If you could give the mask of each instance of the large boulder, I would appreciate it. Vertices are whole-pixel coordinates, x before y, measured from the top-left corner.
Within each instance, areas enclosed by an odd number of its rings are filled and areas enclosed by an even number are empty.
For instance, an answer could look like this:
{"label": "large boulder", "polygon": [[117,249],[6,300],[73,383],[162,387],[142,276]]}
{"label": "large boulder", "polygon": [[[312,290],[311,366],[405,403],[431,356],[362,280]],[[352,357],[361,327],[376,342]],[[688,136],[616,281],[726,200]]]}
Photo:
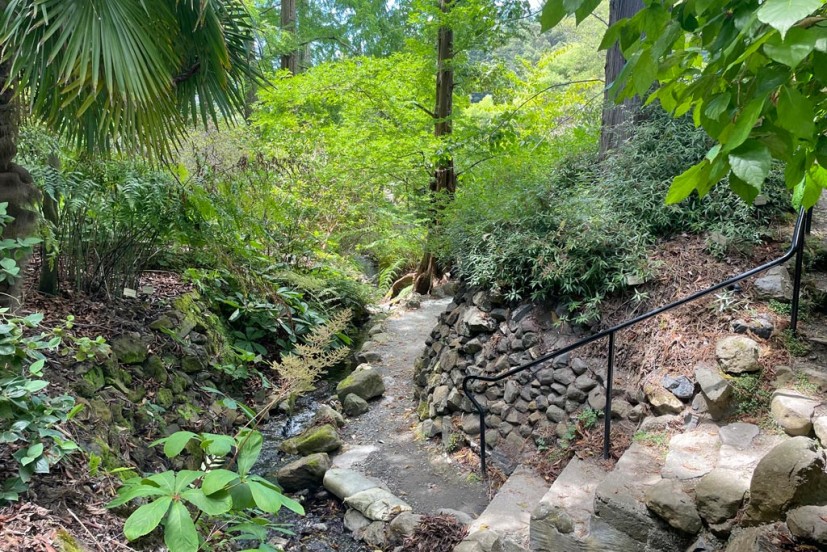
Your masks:
{"label": "large boulder", "polygon": [[276,476],[279,483],[284,490],[288,492],[295,492],[304,489],[314,489],[321,486],[325,473],[331,466],[331,462],[329,456],[325,453],[315,453],[288,464],[279,469]]}
{"label": "large boulder", "polygon": [[758,343],[747,337],[738,335],[725,337],[719,340],[716,344],[716,357],[722,369],[727,373],[735,375],[759,371],[761,367],[758,361],[760,351]]}
{"label": "large boulder", "polygon": [[827,457],[816,441],[799,435],[778,445],[760,460],[753,474],[750,486],[750,501],[746,511],[745,522],[753,525],[782,519],[784,513],[799,506],[827,504],[827,473],[824,468],[827,464]]}
{"label": "large boulder", "polygon": [[812,420],[815,409],[820,402],[791,389],[778,389],[772,393],[771,408],[772,417],[784,430],[787,434],[795,436],[804,436],[809,435],[813,428]]}
{"label": "large boulder", "polygon": [[647,488],[645,495],[646,506],[672,527],[685,533],[696,534],[701,528],[701,521],[694,503],[691,498],[683,490],[679,482],[671,479],[665,479]]}
{"label": "large boulder", "polygon": [[341,414],[329,405],[322,404],[318,408],[313,418],[314,424],[327,423],[335,424],[336,426],[342,428],[345,424],[345,420]]}
{"label": "large boulder", "polygon": [[338,384],[336,390],[339,400],[343,402],[347,395],[352,393],[367,401],[375,397],[381,396],[385,391],[385,387],[379,370],[368,364],[361,364],[348,376]]}
{"label": "large boulder", "polygon": [[793,535],[803,540],[813,542],[819,545],[819,549],[827,549],[827,506],[805,506],[788,511],[786,520],[788,527]]}
{"label": "large boulder", "polygon": [[310,428],[298,436],[283,441],[281,445],[281,450],[289,454],[309,455],[314,453],[323,452],[331,452],[338,449],[342,446],[342,442],[335,428],[329,424]]}
{"label": "large boulder", "polygon": [[735,517],[743,502],[744,497],[749,488],[749,482],[740,478],[738,473],[728,469],[714,469],[702,477],[695,490],[697,508],[700,516],[710,524],[718,524]]}
{"label": "large boulder", "polygon": [[120,363],[129,365],[142,363],[148,358],[148,350],[147,345],[140,334],[136,332],[132,332],[115,338],[111,343],[112,351],[115,357]]}

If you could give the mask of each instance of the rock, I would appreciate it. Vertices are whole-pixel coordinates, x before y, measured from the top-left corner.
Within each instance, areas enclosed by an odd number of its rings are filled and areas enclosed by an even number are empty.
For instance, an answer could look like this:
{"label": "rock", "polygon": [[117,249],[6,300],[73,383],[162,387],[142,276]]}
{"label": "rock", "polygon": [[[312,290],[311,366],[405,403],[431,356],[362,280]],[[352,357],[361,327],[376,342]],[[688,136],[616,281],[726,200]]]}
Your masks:
{"label": "rock", "polygon": [[813,427],[816,435],[820,442],[822,447],[827,448],[827,416],[820,416],[813,419]]}
{"label": "rock", "polygon": [[574,384],[575,387],[585,392],[589,392],[597,386],[597,382],[592,378],[585,374],[581,374],[575,379]]}
{"label": "rock", "polygon": [[353,470],[340,468],[332,468],[326,472],[323,480],[323,484],[326,489],[342,500],[349,496],[365,490],[380,487],[379,483],[366,477],[360,473]]}
{"label": "rock", "polygon": [[703,363],[699,363],[694,370],[696,381],[698,382],[710,416],[713,420],[717,420],[725,416],[730,410],[730,403],[733,391],[730,385],[718,368]]}
{"label": "rock", "polygon": [[116,359],[123,364],[130,365],[143,363],[148,358],[148,350],[146,344],[139,333],[133,332],[113,339],[111,343],[111,349]]}
{"label": "rock", "polygon": [[675,422],[681,419],[677,416],[671,415],[662,415],[655,417],[648,417],[643,420],[638,430],[640,432],[658,432],[666,430]]}
{"label": "rock", "polygon": [[482,333],[486,333],[493,332],[496,328],[496,321],[480,309],[475,307],[470,307],[465,313],[462,318],[463,333],[470,336]]}
{"label": "rock", "polygon": [[819,402],[799,393],[792,389],[778,389],[772,393],[771,410],[772,417],[784,430],[788,434],[794,436],[809,435],[813,428],[812,419],[815,409]]}
{"label": "rock", "polygon": [[683,490],[677,481],[664,479],[647,489],[645,495],[646,506],[674,528],[689,534],[696,534],[701,528],[701,521],[693,501]]}
{"label": "rock", "polygon": [[318,408],[313,419],[315,426],[320,422],[325,423],[332,423],[341,428],[345,423],[344,419],[340,413],[330,406],[322,404]]}
{"label": "rock", "polygon": [[547,408],[546,415],[549,420],[556,423],[563,422],[567,417],[565,410],[556,406],[552,405]]}
{"label": "rock", "polygon": [[679,399],[685,402],[693,398],[694,392],[694,383],[685,376],[681,375],[676,377],[665,375],[662,379],[661,383],[664,388],[668,390]]}
{"label": "rock", "polygon": [[345,396],[342,406],[345,414],[350,417],[355,417],[367,412],[369,408],[368,402],[363,399],[354,393],[351,393]]}
{"label": "rock", "polygon": [[354,533],[357,533],[372,523],[370,520],[364,516],[357,510],[351,508],[346,511],[344,518],[344,524],[345,528]]}
{"label": "rock", "polygon": [[571,359],[570,367],[574,373],[578,376],[585,374],[588,370],[589,366],[587,362],[581,358],[576,357]]}
{"label": "rock", "polygon": [[823,503],[827,494],[827,474],[824,469],[827,464],[825,453],[814,440],[799,436],[790,439],[776,446],[760,460],[753,474],[750,486],[750,499],[745,518],[750,524],[755,524],[779,520],[785,512],[796,507]]}
{"label": "rock", "polygon": [[365,364],[378,363],[382,361],[382,357],[379,353],[371,349],[376,345],[373,341],[368,341],[363,344],[363,348],[356,356],[357,362]]}
{"label": "rock", "polygon": [[750,527],[734,533],[727,546],[724,552],[785,552],[790,549],[782,544],[783,541],[792,542],[793,538],[786,526],[782,522],[777,524],[765,525],[758,527]]}
{"label": "rock", "polygon": [[411,506],[388,491],[379,487],[374,488],[361,491],[347,497],[343,500],[347,506],[357,509],[367,518],[376,521],[389,521],[397,515],[403,512],[412,510]]}
{"label": "rock", "polygon": [[371,547],[380,550],[385,549],[387,544],[386,531],[386,526],[387,524],[381,521],[374,521],[359,532],[358,537]]}
{"label": "rock", "polygon": [[793,535],[803,540],[816,543],[822,547],[827,548],[827,506],[804,506],[789,511],[786,518],[787,525]]}
{"label": "rock", "polygon": [[589,407],[595,410],[603,411],[605,407],[606,403],[606,397],[604,392],[602,388],[594,388],[589,394],[587,400]]}
{"label": "rock", "polygon": [[474,520],[470,514],[461,511],[448,508],[441,508],[435,513],[438,515],[445,515],[453,517],[461,524],[466,527],[471,525]]}
{"label": "rock", "polygon": [[326,472],[331,466],[331,462],[329,456],[325,453],[315,453],[288,464],[279,469],[276,476],[279,484],[286,492],[295,492],[304,489],[315,489],[322,485],[323,478]]}
{"label": "rock", "polygon": [[761,367],[758,361],[760,351],[757,343],[748,337],[740,336],[730,336],[720,339],[716,344],[716,357],[722,369],[729,374],[740,374],[759,371]]}
{"label": "rock", "polygon": [[462,419],[462,429],[466,434],[471,435],[478,435],[480,432],[480,423],[479,416],[475,414],[466,414]]}
{"label": "rock", "polygon": [[569,386],[575,381],[576,377],[573,371],[568,368],[560,367],[555,370],[553,378],[555,382],[565,386]]}
{"label": "rock", "polygon": [[340,401],[344,402],[344,397],[351,393],[353,393],[365,400],[380,396],[385,393],[385,387],[379,370],[368,364],[361,364],[348,376],[337,385],[336,391]]}
{"label": "rock", "polygon": [[613,419],[627,419],[631,413],[633,409],[632,405],[626,401],[621,399],[616,399],[612,401],[611,408],[611,415]]}
{"label": "rock", "polygon": [[409,512],[402,512],[391,521],[388,527],[387,535],[390,543],[395,545],[402,544],[405,538],[413,534],[415,529],[419,524],[423,516]]}
{"label": "rock", "polygon": [[517,383],[513,380],[508,380],[505,385],[505,388],[503,400],[509,404],[513,404],[519,396],[520,392],[520,388]]}
{"label": "rock", "polygon": [[759,427],[753,424],[737,422],[719,428],[719,437],[723,445],[727,445],[739,450],[746,450],[751,446],[755,437],[759,435],[760,431]]}
{"label": "rock", "polygon": [[765,315],[760,315],[748,323],[742,319],[738,319],[730,323],[731,328],[734,333],[742,334],[747,332],[751,332],[758,337],[764,339],[768,339],[771,337],[774,330],[774,325],[771,319]]}
{"label": "rock", "polygon": [[755,280],[753,287],[759,299],[784,301],[789,302],[792,298],[792,282],[788,270],[783,266],[777,266],[767,270],[763,276]]}
{"label": "rock", "polygon": [[733,471],[719,468],[711,471],[701,478],[695,490],[695,494],[698,512],[702,518],[711,524],[718,524],[735,517],[743,502],[744,497],[749,488],[749,482],[739,477],[738,473]]}
{"label": "rock", "polygon": [[683,410],[684,406],[680,400],[661,386],[650,382],[644,385],[644,391],[648,400],[651,405],[654,412],[661,415],[668,414],[678,414]]}
{"label": "rock", "polygon": [[342,446],[342,442],[335,428],[329,424],[310,428],[298,436],[283,441],[280,447],[281,450],[289,454],[296,454],[307,455],[319,452],[330,452],[338,449]]}
{"label": "rock", "polygon": [[536,375],[538,382],[542,385],[551,385],[554,381],[554,368],[545,368],[538,371]]}

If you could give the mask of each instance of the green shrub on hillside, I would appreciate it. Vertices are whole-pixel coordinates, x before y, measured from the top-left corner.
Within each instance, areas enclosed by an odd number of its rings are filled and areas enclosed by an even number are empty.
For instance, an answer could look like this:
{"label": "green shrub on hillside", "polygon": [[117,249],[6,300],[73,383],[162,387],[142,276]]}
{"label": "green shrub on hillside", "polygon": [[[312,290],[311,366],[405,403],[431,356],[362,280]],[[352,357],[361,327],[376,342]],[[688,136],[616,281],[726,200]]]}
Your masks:
{"label": "green shrub on hillside", "polygon": [[681,232],[718,234],[725,239],[710,240],[710,250],[723,253],[722,241],[735,248],[756,244],[769,221],[781,215],[789,204],[780,174],[775,174],[765,187],[766,204],[760,207],[746,205],[722,186],[703,198],[693,197],[678,205],[665,206],[664,199],[672,178],[704,156],[708,146],[706,136],[687,120],[675,121],[663,115],[650,114],[650,119],[637,128],[632,139],[603,163],[598,163],[596,153],[581,140],[565,159],[556,158],[552,149],[531,155],[514,155],[511,159],[488,167],[486,173],[463,185],[447,211],[436,242],[444,257],[452,260],[460,275],[476,286],[499,289],[511,300],[562,298],[582,322],[595,317],[601,299],[625,286],[628,277],[643,277],[647,271],[647,250],[656,240]]}

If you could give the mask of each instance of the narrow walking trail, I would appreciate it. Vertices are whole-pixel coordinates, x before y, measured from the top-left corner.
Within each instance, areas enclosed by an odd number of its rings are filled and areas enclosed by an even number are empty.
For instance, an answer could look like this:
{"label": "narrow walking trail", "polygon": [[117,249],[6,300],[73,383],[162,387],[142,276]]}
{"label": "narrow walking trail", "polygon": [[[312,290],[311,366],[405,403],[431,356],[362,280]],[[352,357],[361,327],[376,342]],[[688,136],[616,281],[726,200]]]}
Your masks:
{"label": "narrow walking trail", "polygon": [[484,510],[488,502],[485,486],[476,478],[466,473],[442,451],[441,447],[416,438],[414,430],[418,421],[414,397],[413,366],[440,314],[450,302],[449,298],[423,301],[419,309],[395,311],[383,324],[385,331],[370,338],[378,344],[370,349],[381,355],[381,361],[370,363],[381,370],[386,388],[385,394],[380,401],[372,404],[368,412],[348,422],[343,431],[345,446],[342,452],[333,459],[334,467],[353,469],[385,483],[392,492],[410,504],[416,513],[433,514],[444,508],[462,511],[475,517]]}

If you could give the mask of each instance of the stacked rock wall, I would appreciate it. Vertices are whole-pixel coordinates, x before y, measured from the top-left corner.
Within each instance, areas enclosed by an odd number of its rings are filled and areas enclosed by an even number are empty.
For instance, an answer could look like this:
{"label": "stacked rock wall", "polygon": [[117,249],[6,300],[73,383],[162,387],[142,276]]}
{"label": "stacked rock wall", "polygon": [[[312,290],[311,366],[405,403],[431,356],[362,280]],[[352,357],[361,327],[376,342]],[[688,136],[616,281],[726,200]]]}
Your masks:
{"label": "stacked rock wall", "polygon": [[[493,294],[485,291],[460,290],[439,320],[426,344],[426,349],[416,363],[414,376],[419,400],[420,431],[426,438],[441,435],[446,448],[453,448],[463,440],[473,441],[480,432],[478,414],[472,403],[462,392],[462,379],[468,375],[496,375],[523,364],[583,337],[566,324],[555,324],[554,306],[523,304],[512,308]],[[531,370],[513,376],[499,383],[477,382],[471,386],[476,398],[486,409],[486,440],[488,445],[513,457],[529,443],[567,434],[572,416],[585,407],[600,409],[605,405],[602,372],[605,360],[594,363],[602,367],[595,372],[586,359],[563,354]]]}

